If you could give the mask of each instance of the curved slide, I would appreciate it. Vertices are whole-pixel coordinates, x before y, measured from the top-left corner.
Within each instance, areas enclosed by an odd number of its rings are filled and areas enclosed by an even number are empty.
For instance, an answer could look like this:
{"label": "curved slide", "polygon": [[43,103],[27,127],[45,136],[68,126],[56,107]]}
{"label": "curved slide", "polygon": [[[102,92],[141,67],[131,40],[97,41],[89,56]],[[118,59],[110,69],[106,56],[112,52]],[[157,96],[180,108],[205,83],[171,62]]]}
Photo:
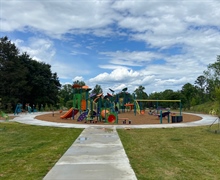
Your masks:
{"label": "curved slide", "polygon": [[77,109],[72,108],[68,110],[64,115],[60,116],[61,119],[66,119],[72,117],[72,112],[74,109],[74,115],[75,115],[80,111]]}
{"label": "curved slide", "polygon": [[136,112],[138,112],[138,114],[142,113],[140,111],[140,107],[138,102],[136,101],[135,100]]}

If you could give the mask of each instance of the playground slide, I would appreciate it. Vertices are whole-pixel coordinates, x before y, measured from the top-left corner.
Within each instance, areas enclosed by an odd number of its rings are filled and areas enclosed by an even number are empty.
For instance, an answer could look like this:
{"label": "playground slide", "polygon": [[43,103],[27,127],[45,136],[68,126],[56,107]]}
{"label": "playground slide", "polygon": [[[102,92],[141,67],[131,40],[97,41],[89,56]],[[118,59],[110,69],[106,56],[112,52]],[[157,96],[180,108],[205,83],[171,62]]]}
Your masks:
{"label": "playground slide", "polygon": [[[84,112],[78,117],[77,121],[81,121],[85,120],[88,116],[88,114],[92,113],[89,111],[90,112],[87,111],[85,112]],[[97,114],[94,110],[93,113],[93,119]]]}
{"label": "playground slide", "polygon": [[88,114],[87,110],[86,112],[84,112],[78,117],[77,121],[83,121],[85,118],[86,120],[86,118]]}
{"label": "playground slide", "polygon": [[140,111],[140,107],[137,101],[135,101],[136,109],[136,113],[137,111],[139,115],[141,112]]}
{"label": "playground slide", "polygon": [[[68,110],[64,115],[60,116],[61,119],[69,118],[73,116],[72,115],[73,108],[72,108]],[[74,115],[76,115],[77,114],[79,110],[78,109],[74,109]]]}

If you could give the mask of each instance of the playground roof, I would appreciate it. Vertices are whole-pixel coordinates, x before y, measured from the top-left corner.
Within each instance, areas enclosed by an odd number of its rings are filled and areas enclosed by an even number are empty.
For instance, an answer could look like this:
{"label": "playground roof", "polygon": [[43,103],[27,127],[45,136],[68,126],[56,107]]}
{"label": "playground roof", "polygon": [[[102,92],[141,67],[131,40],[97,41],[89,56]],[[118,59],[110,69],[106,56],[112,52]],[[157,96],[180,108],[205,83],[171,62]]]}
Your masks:
{"label": "playground roof", "polygon": [[76,88],[81,88],[82,86],[78,84],[75,84],[71,87]]}

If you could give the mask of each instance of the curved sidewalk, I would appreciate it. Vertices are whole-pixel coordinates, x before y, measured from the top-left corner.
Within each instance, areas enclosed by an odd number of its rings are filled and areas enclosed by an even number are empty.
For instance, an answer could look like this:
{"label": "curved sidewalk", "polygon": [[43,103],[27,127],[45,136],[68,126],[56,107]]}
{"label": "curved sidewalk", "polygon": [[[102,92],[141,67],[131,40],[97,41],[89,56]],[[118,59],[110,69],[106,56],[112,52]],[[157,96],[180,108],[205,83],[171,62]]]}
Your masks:
{"label": "curved sidewalk", "polygon": [[38,113],[26,114],[22,114],[16,117],[13,121],[15,121],[21,123],[33,125],[44,126],[62,127],[65,128],[79,128],[98,127],[102,127],[102,128],[106,127],[111,128],[109,127],[120,128],[165,128],[184,127],[191,127],[196,126],[211,125],[217,118],[217,117],[209,115],[200,114],[186,113],[196,115],[202,117],[202,119],[198,121],[191,122],[185,123],[180,123],[160,124],[152,124],[134,125],[130,124],[124,125],[106,125],[86,124],[73,124],[61,123],[51,122],[35,119],[36,116],[43,114],[48,114],[46,113],[42,113],[36,112]]}

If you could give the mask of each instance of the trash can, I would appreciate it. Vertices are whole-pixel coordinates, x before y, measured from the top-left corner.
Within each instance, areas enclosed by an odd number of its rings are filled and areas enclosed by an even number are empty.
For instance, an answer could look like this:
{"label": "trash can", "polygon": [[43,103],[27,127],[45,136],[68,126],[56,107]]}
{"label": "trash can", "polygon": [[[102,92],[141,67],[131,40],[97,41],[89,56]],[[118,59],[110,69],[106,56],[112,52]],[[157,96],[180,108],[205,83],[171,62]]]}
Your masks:
{"label": "trash can", "polygon": [[172,123],[176,123],[177,121],[177,120],[176,116],[171,116],[171,119]]}
{"label": "trash can", "polygon": [[178,123],[183,121],[183,117],[181,116],[175,116],[177,117],[177,121]]}
{"label": "trash can", "polygon": [[172,123],[178,123],[183,121],[183,117],[181,116],[171,116]]}

